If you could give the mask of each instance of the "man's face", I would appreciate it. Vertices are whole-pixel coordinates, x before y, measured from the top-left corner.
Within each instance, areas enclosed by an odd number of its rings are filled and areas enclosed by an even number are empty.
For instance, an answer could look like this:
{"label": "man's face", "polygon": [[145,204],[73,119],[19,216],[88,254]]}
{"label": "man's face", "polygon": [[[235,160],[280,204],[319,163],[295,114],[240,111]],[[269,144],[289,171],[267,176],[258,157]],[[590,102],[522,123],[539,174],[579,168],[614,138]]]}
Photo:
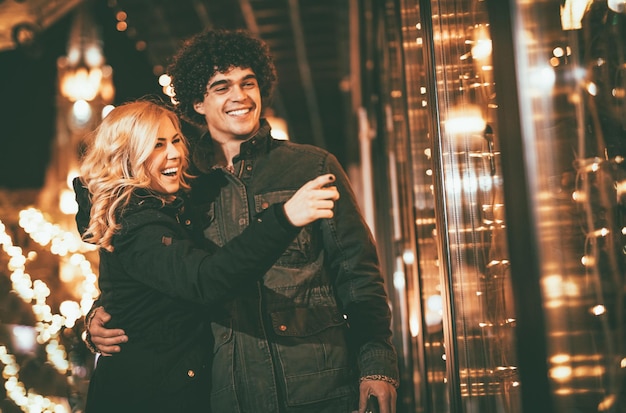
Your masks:
{"label": "man's face", "polygon": [[248,68],[233,67],[226,72],[219,72],[209,79],[207,86],[207,91],[202,102],[198,102],[193,106],[197,112],[204,115],[212,138],[221,143],[233,140],[245,140],[252,136],[260,128],[261,102],[261,96],[259,86],[254,72]]}

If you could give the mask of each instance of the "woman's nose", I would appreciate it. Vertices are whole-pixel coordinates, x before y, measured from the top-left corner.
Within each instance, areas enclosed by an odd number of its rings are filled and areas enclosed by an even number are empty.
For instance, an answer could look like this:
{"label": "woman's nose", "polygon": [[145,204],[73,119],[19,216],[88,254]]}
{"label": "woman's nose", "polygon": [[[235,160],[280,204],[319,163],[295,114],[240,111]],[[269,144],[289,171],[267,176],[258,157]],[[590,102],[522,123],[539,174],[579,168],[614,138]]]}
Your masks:
{"label": "woman's nose", "polygon": [[181,157],[181,152],[177,146],[172,144],[169,144],[168,147],[167,158],[170,159],[175,159]]}

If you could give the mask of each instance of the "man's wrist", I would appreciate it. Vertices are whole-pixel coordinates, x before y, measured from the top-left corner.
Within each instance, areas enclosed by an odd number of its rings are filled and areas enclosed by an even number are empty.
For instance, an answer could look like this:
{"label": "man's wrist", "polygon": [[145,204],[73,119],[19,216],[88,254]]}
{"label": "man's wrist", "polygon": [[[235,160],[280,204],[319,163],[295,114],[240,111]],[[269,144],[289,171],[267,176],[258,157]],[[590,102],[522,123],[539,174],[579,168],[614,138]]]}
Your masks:
{"label": "man's wrist", "polygon": [[100,352],[97,348],[96,346],[91,339],[91,335],[88,330],[85,330],[83,337],[83,341],[85,344],[88,350],[93,354],[99,354]]}
{"label": "man's wrist", "polygon": [[398,388],[399,384],[398,380],[392,378],[384,375],[368,375],[360,378],[360,382],[362,382],[368,380],[379,381],[383,381],[388,383],[394,386],[394,388]]}
{"label": "man's wrist", "polygon": [[99,307],[95,307],[87,315],[85,319],[84,326],[83,342],[84,342],[88,350],[93,354],[98,354],[100,353],[95,344],[93,343],[89,329],[92,321],[95,316],[96,312]]}

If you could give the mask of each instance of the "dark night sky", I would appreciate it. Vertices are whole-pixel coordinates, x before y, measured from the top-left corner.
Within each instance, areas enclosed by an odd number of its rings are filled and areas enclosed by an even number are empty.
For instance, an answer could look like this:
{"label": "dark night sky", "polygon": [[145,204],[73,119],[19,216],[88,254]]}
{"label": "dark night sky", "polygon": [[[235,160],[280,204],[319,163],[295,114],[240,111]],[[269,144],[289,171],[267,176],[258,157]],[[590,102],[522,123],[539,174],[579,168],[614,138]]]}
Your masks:
{"label": "dark night sky", "polygon": [[[20,50],[0,51],[0,77],[2,84],[0,89],[3,93],[0,121],[1,134],[0,147],[0,188],[10,189],[29,188],[40,188],[43,184],[55,132],[55,119],[56,115],[55,100],[57,72],[56,61],[58,57],[66,54],[69,29],[72,17],[71,12],[43,32],[36,51],[27,52]],[[115,21],[111,11],[105,6],[96,11],[102,35],[106,61],[113,69],[116,91],[115,104],[149,94],[160,94],[160,89],[151,67],[143,53],[137,52],[125,33],[115,31]]]}

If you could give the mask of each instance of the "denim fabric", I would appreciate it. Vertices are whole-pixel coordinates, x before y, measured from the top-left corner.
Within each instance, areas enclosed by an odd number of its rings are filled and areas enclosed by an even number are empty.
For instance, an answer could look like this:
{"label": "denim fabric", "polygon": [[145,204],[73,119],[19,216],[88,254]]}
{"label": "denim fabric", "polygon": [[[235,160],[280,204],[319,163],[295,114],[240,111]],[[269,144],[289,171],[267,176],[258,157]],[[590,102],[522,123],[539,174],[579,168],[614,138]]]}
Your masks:
{"label": "denim fabric", "polygon": [[212,142],[208,134],[195,144],[192,156],[200,176],[193,185],[192,202],[201,209],[204,236],[219,245],[223,245],[242,231],[256,215],[274,203],[286,201],[304,183],[322,174],[333,172],[341,198],[335,204],[335,218],[318,221],[303,228],[276,263],[255,287],[244,289],[240,296],[227,304],[222,314],[213,320],[212,329],[215,337],[212,400],[213,410],[217,412],[311,412],[348,413],[357,408],[359,376],[379,374],[398,379],[396,354],[391,344],[390,313],[373,238],[359,210],[346,174],[335,157],[321,148],[272,139],[268,125],[264,120],[260,131],[241,145],[240,155],[234,159],[235,174],[212,164]]}

